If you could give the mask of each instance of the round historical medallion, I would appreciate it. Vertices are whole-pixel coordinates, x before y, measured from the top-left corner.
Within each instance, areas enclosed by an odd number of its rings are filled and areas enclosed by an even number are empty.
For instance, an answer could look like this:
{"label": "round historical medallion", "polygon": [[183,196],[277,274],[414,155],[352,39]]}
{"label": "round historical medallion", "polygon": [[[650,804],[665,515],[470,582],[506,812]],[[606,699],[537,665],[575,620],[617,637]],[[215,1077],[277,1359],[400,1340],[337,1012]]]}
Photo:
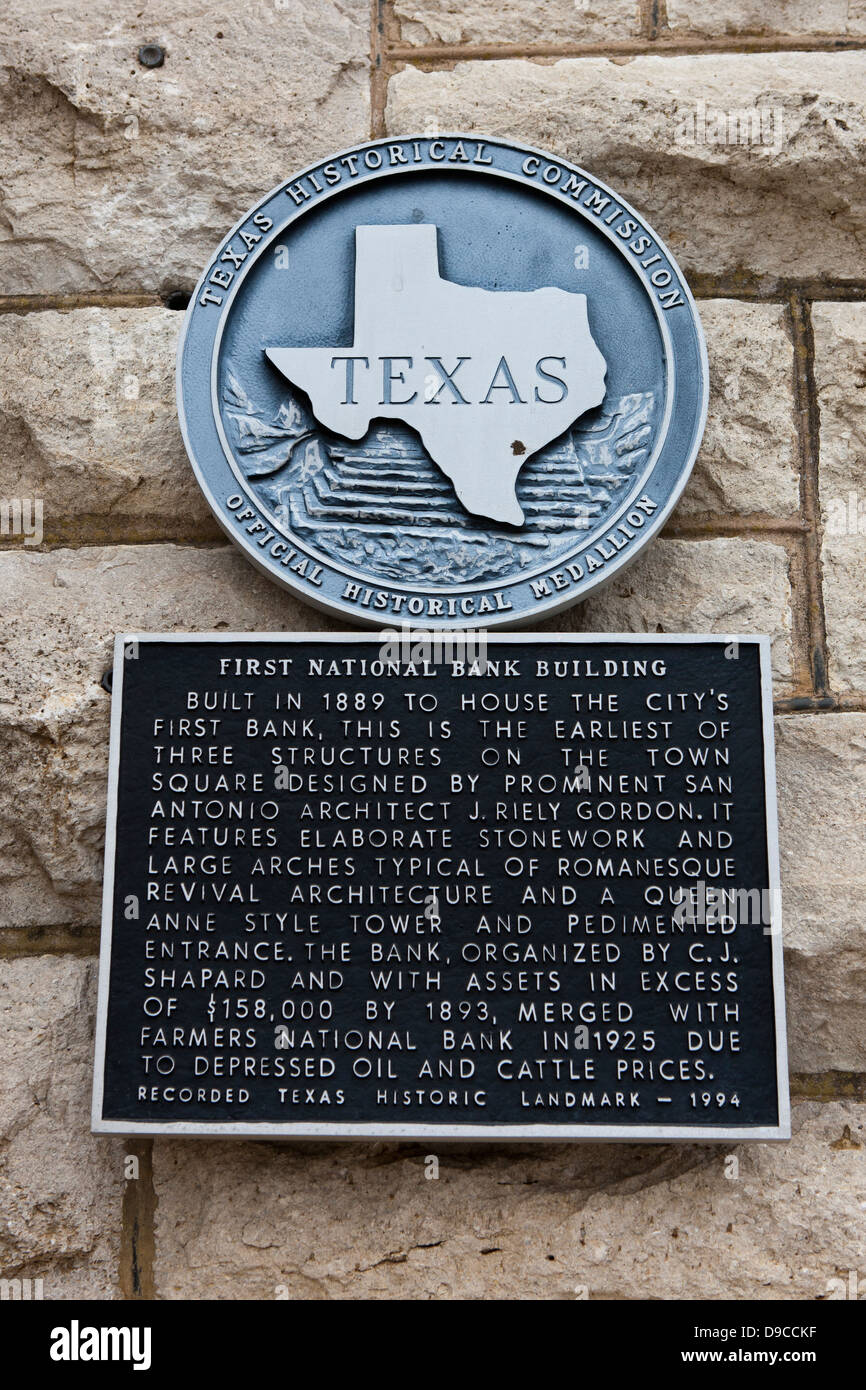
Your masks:
{"label": "round historical medallion", "polygon": [[531,622],[584,598],[633,559],[668,516],[688,478],[703,433],[707,399],[706,353],[695,307],[677,264],[644,219],[590,174],[544,153],[498,140],[456,135],[378,140],[317,163],[273,190],[229,233],[200,280],[187,314],[178,360],[179,409],[186,446],[201,486],[222,526],[260,568],[308,602],[351,620],[381,627],[501,627]]}

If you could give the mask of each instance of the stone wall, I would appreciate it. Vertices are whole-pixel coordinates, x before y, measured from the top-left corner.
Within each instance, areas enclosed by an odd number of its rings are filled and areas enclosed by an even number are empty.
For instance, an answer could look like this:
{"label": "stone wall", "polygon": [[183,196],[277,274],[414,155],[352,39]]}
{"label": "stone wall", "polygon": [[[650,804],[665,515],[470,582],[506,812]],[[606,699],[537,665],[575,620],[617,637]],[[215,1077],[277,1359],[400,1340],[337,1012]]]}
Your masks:
{"label": "stone wall", "polygon": [[[531,0],[391,0],[370,0],[155,0],[144,8],[127,0],[7,0],[0,23],[0,496],[43,500],[43,539],[0,536],[4,628],[0,688],[0,1006],[8,1040],[0,1057],[0,1277],[43,1280],[45,1298],[630,1298],[827,1298],[831,1280],[866,1273],[866,663],[860,618],[866,586],[866,211],[866,6],[863,1]],[[696,291],[709,345],[713,392],[706,438],[690,486],[661,538],[609,589],[557,621],[566,630],[763,630],[773,637],[794,1139],[788,1144],[459,1148],[440,1152],[440,1178],[428,1182],[420,1146],[128,1141],[89,1136],[89,1097],[109,707],[101,682],[116,629],[315,629],[330,625],[258,575],[220,535],[194,483],[177,429],[172,363],[185,300],[218,237],[262,192],[311,159],[371,136],[451,128],[507,135],[578,160],[634,201],[676,253]],[[147,42],[165,49],[161,67],[143,67],[136,55]]]}

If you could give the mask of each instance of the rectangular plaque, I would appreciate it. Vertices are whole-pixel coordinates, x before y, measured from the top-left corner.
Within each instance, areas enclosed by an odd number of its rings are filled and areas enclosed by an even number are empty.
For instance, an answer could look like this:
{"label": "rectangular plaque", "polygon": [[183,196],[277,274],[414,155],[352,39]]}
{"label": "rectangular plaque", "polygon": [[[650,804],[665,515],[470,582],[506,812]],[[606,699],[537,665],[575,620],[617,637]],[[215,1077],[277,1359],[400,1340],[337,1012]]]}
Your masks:
{"label": "rectangular plaque", "polygon": [[375,634],[131,634],[116,641],[93,1121],[95,1132],[389,1138],[710,1140],[789,1137],[769,642],[765,637],[520,635],[394,639]]}

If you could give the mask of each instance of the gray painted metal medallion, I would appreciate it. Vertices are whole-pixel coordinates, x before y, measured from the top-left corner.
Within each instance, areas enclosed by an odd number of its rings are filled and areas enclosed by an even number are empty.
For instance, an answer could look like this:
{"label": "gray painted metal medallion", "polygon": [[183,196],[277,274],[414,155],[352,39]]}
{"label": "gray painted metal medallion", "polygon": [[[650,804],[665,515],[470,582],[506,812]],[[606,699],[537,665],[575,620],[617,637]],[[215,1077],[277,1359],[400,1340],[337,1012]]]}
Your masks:
{"label": "gray painted metal medallion", "polygon": [[375,141],[316,164],[272,190],[226,237],[199,282],[188,311],[178,356],[178,399],[185,441],[196,475],[221,525],[260,568],[311,604],[353,621],[377,626],[514,627],[557,612],[611,579],[661,527],[686,483],[703,434],[708,392],[705,346],[694,304],[676,262],[646,222],[612,191],[575,165],[509,142],[455,135]]}

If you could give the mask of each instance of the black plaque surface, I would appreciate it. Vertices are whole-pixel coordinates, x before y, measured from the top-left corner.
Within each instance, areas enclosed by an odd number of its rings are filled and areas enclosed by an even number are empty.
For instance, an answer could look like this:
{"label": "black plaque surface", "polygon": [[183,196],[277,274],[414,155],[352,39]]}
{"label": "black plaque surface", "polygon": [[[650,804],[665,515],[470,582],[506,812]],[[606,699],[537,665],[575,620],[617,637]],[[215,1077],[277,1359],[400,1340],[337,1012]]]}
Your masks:
{"label": "black plaque surface", "polygon": [[398,642],[383,635],[183,634],[122,636],[116,643],[93,1127],[97,1132],[350,1137],[705,1139],[789,1136],[768,639],[751,637],[501,636],[464,648],[458,635]]}

